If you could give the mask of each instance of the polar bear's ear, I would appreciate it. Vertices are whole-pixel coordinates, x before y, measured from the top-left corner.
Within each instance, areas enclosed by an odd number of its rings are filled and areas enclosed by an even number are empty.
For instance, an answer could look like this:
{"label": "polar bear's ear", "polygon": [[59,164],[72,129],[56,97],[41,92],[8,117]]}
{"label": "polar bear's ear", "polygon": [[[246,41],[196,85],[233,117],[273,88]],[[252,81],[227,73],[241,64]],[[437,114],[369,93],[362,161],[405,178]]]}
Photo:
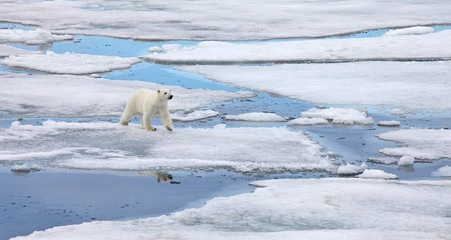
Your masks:
{"label": "polar bear's ear", "polygon": [[160,90],[156,91],[159,93],[160,93]]}

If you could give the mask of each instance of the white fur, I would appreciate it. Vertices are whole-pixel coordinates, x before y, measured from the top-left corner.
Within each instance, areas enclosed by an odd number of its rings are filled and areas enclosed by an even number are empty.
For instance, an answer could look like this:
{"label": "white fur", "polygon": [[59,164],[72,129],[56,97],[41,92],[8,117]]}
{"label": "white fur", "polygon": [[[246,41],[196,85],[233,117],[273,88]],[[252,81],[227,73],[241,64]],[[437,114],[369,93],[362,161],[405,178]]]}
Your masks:
{"label": "white fur", "polygon": [[167,130],[172,131],[173,128],[171,119],[168,108],[168,100],[172,99],[172,95],[170,90],[166,89],[162,89],[154,91],[147,89],[140,89],[133,93],[128,101],[125,109],[120,119],[120,124],[124,125],[124,126],[128,125],[128,122],[134,115],[139,114],[141,118],[141,123],[143,128],[150,131],[154,131],[157,129],[153,127],[152,128],[151,119],[153,116],[158,115],[163,123]]}

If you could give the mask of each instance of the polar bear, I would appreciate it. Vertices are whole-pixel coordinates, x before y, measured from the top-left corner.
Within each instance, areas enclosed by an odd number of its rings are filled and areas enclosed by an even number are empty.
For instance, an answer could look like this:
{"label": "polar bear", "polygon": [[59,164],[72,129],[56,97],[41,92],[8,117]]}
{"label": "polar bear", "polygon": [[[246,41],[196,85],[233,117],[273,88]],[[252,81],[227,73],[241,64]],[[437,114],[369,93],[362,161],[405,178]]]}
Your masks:
{"label": "polar bear", "polygon": [[169,113],[168,106],[168,101],[174,97],[169,89],[162,89],[154,91],[147,89],[139,89],[131,95],[128,101],[125,109],[120,119],[120,124],[126,126],[128,125],[128,122],[134,115],[139,114],[141,118],[141,122],[142,126],[145,130],[152,131],[157,130],[151,124],[151,118],[155,115],[159,115],[162,122],[168,131],[172,131],[173,127],[171,118]]}

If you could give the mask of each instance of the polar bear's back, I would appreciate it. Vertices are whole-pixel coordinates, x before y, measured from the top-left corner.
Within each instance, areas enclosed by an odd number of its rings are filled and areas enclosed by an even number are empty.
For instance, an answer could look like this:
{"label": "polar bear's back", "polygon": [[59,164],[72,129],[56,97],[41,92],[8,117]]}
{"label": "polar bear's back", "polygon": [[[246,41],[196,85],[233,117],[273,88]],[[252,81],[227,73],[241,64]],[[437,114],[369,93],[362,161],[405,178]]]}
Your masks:
{"label": "polar bear's back", "polygon": [[157,93],[158,92],[147,89],[139,89],[132,94],[128,102],[128,104],[132,104],[132,106],[128,106],[131,108],[136,112],[142,113],[143,111],[144,102],[150,98],[152,98],[157,97]]}

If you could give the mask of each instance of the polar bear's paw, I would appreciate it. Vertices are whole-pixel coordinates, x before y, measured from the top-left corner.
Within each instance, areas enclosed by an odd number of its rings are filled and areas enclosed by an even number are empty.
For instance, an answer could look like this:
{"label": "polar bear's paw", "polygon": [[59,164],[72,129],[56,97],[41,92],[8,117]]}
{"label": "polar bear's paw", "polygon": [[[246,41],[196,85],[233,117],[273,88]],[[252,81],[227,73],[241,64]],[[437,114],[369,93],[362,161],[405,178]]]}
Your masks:
{"label": "polar bear's paw", "polygon": [[165,126],[168,131],[172,132],[172,128],[168,126]]}
{"label": "polar bear's paw", "polygon": [[148,131],[154,131],[158,130],[154,127],[149,127],[145,129]]}

